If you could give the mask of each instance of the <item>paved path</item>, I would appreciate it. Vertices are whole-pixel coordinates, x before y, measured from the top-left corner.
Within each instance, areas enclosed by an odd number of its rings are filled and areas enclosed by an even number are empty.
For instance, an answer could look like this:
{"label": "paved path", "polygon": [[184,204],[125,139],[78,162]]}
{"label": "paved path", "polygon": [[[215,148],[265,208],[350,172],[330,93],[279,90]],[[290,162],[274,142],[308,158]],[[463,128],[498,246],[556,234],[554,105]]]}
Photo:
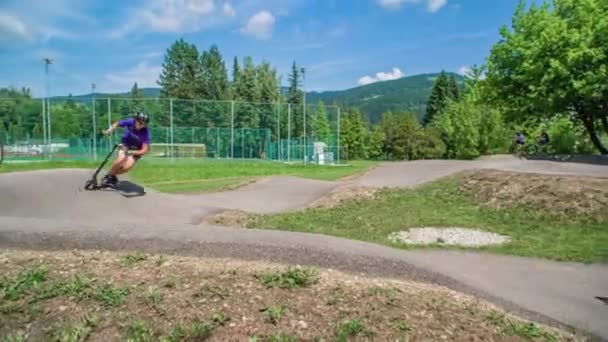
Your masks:
{"label": "paved path", "polygon": [[[524,316],[548,323],[568,325],[608,340],[608,307],[594,296],[608,296],[608,266],[559,263],[506,256],[444,251],[401,251],[373,244],[318,235],[275,231],[233,229],[224,227],[193,225],[206,215],[226,209],[238,209],[255,212],[266,213],[295,209],[315,200],[343,183],[306,180],[294,177],[272,177],[233,191],[201,195],[172,195],[153,192],[137,197],[125,197],[115,192],[85,192],[78,189],[91,170],[54,170],[0,175],[0,247],[143,249],[151,251],[184,253],[208,256],[232,257],[314,265],[379,276],[402,278],[436,283],[492,300]],[[459,161],[423,161],[404,163],[387,163],[348,183],[369,186],[408,187],[464,170],[481,168],[608,177],[608,166],[503,159],[465,162]]]}

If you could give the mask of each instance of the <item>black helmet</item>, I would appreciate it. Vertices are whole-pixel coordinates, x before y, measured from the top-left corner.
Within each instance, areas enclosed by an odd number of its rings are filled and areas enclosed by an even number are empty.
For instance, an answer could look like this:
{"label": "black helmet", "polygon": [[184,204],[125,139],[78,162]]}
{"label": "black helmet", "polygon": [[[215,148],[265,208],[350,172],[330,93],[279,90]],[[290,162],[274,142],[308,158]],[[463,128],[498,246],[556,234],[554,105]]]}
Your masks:
{"label": "black helmet", "polygon": [[147,115],[142,112],[137,112],[135,116],[135,119],[142,122],[147,123],[149,122],[149,118],[148,115]]}

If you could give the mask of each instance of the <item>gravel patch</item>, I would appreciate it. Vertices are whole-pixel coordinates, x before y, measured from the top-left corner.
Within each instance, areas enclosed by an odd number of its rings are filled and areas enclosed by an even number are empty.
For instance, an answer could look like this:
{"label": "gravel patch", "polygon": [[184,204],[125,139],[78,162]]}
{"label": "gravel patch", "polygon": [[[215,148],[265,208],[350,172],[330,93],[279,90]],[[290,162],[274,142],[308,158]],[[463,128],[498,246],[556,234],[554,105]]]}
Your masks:
{"label": "gravel patch", "polygon": [[437,228],[426,227],[422,228],[412,228],[407,231],[393,232],[388,236],[389,240],[396,243],[417,244],[440,244],[455,245],[473,247],[502,244],[509,242],[511,238],[494,233],[484,231],[465,228]]}

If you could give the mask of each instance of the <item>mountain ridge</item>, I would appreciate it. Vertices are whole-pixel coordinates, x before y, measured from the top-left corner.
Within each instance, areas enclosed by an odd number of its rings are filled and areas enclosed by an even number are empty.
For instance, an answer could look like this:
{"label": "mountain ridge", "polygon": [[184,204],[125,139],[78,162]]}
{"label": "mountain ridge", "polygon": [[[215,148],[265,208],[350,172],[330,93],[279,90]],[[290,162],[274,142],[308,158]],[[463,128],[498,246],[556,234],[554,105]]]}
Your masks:
{"label": "mountain ridge", "polygon": [[[306,92],[306,103],[315,104],[322,100],[326,105],[340,105],[343,109],[356,108],[363,112],[371,124],[379,122],[383,113],[389,111],[408,111],[414,113],[418,118],[422,118],[426,110],[426,103],[430,95],[435,80],[441,73],[424,73],[404,77],[394,80],[383,81],[341,90],[324,91],[320,92],[316,91]],[[145,98],[152,98],[160,96],[160,88],[151,87],[139,88]],[[87,105],[91,103],[93,93],[70,96],[73,101]],[[130,91],[119,93],[94,93],[96,98],[119,97],[130,97]],[[453,76],[459,85],[463,85],[464,77],[456,73],[446,72],[449,77]],[[54,96],[51,100],[67,99],[67,96]],[[283,92],[288,88],[282,87]]]}

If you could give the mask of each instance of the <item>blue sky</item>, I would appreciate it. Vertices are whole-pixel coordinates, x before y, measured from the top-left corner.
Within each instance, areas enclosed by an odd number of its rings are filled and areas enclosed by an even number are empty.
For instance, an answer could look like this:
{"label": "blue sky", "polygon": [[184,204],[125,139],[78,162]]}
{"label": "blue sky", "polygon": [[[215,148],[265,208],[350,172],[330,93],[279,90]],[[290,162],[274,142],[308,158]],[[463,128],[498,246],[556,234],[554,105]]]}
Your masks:
{"label": "blue sky", "polygon": [[49,79],[50,95],[82,94],[90,92],[91,83],[96,83],[97,91],[108,92],[128,91],[135,80],[142,86],[155,86],[165,50],[178,38],[184,38],[202,50],[214,43],[218,45],[229,68],[234,56],[253,56],[255,63],[265,60],[273,64],[286,83],[288,71],[293,61],[306,68],[306,90],[333,90],[350,88],[362,84],[427,72],[436,72],[442,69],[458,72],[471,65],[483,63],[491,47],[499,38],[498,31],[501,25],[508,25],[518,0],[132,0],[128,1],[56,0],[1,0],[0,5],[0,86],[30,87],[35,96],[45,96],[44,57],[53,58]]}

